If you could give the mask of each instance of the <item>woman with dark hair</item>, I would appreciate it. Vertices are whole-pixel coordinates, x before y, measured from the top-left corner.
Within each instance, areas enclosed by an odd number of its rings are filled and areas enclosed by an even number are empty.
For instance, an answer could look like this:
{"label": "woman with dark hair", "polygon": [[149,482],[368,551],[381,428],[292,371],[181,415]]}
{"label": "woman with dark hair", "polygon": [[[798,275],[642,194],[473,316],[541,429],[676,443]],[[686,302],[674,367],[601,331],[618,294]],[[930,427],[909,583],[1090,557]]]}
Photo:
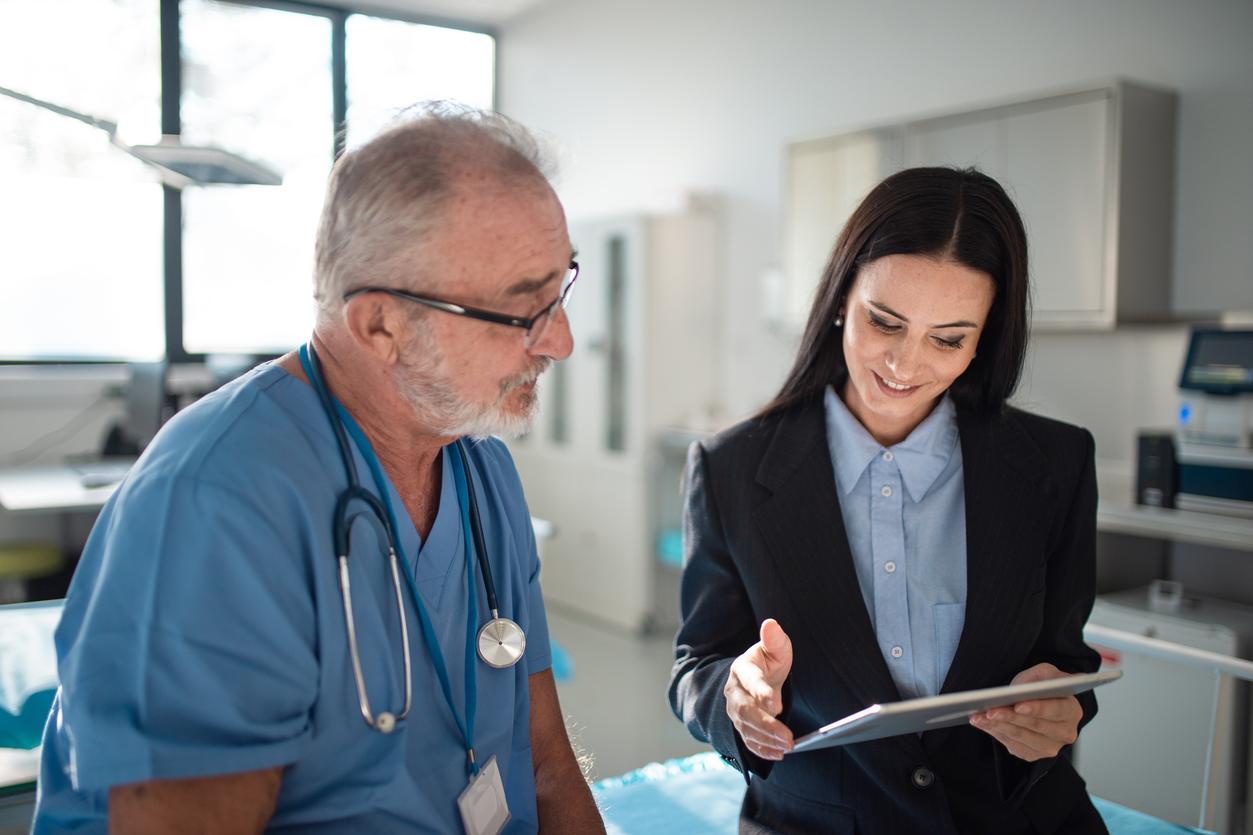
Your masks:
{"label": "woman with dark hair", "polygon": [[679,718],[749,777],[741,831],[852,833],[1102,833],[1106,829],[1065,754],[1097,707],[1093,695],[1036,700],[977,714],[968,725],[787,755],[797,734],[877,703],[1095,671],[1099,656],[1082,642],[1082,628],[1093,604],[1096,494],[1093,441],[1088,431],[1008,407],[1025,359],[1028,315],[1027,246],[1023,223],[1011,200],[994,180],[974,170],[918,167],[890,176],[867,196],[842,230],[822,279],[794,366],[777,396],[757,416],[690,450],[681,614],[669,700]]}

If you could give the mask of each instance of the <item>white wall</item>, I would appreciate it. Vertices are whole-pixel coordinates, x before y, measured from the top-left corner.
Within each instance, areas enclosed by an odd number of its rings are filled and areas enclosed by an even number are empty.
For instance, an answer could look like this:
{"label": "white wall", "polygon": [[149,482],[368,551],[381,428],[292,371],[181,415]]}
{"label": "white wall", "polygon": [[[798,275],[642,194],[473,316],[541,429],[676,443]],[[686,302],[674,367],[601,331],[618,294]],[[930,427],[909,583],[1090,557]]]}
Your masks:
{"label": "white wall", "polygon": [[[1118,75],[1172,87],[1180,96],[1174,305],[1181,312],[1253,307],[1253,9],[1250,1],[1152,2],[1145,0],[1079,0],[1026,4],[976,0],[867,2],[708,0],[554,0],[502,29],[500,43],[501,110],[555,138],[564,149],[560,191],[572,218],[677,207],[688,190],[720,192],[727,200],[721,379],[727,419],[745,414],[764,401],[780,383],[794,349],[794,337],[772,333],[760,317],[762,272],[780,261],[784,145],[797,139]],[[1170,425],[1174,409],[1174,386],[1186,331],[1178,327],[1130,329],[1103,335],[1046,335],[1036,338],[1021,400],[1043,411],[1093,427],[1103,458],[1130,459],[1132,426]]]}

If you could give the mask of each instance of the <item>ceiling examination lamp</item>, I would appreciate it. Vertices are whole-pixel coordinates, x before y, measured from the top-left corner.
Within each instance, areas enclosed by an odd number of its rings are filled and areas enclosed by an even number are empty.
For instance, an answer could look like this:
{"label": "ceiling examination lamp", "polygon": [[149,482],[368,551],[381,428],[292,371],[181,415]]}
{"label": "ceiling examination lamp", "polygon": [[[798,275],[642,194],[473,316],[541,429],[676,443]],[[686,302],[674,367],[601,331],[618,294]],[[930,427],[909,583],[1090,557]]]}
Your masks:
{"label": "ceiling examination lamp", "polygon": [[105,132],[113,145],[157,170],[163,183],[180,189],[190,185],[230,184],[235,185],[281,185],[282,177],[268,167],[218,147],[183,144],[178,136],[168,135],[163,137],[160,143],[148,145],[129,145],[117,136],[117,123],[89,115],[0,86],[0,94],[82,122]]}

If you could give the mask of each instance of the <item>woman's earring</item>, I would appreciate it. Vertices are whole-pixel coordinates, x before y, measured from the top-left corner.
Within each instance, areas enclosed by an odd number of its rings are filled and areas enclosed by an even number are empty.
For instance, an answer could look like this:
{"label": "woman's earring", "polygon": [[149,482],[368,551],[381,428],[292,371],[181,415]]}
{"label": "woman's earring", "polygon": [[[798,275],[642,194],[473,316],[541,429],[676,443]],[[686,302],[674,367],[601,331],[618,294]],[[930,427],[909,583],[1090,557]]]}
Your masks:
{"label": "woman's earring", "polygon": [[838,328],[842,327],[844,323],[844,319],[842,314],[838,314],[834,321],[834,327]]}

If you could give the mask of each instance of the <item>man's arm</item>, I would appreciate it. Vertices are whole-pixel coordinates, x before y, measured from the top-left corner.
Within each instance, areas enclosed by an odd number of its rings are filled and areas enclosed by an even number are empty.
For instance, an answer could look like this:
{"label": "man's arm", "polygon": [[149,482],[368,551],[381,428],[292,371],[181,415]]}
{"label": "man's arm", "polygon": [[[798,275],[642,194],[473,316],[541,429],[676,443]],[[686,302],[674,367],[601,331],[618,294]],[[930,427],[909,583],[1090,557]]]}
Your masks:
{"label": "man's arm", "polygon": [[534,768],[537,808],[541,833],[604,833],[605,829],[599,813],[573,752],[562,715],[551,668],[529,676],[530,714],[530,734]]}
{"label": "man's arm", "polygon": [[229,835],[243,835],[263,832],[273,813],[282,779],[282,767],[265,770],[200,778],[149,781],[112,787],[109,793],[109,832],[113,835],[155,835],[174,832],[190,835],[201,833],[225,833]]}

